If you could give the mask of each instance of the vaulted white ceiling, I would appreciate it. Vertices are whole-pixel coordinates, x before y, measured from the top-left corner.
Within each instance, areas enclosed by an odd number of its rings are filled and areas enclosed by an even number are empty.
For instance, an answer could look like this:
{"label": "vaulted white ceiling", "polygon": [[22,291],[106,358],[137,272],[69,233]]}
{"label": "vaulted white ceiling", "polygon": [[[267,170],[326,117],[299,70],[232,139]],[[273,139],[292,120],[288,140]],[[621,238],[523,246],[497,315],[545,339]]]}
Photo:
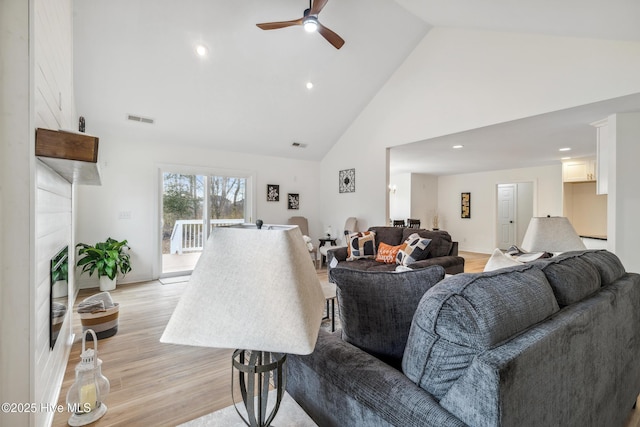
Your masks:
{"label": "vaulted white ceiling", "polygon": [[[345,38],[346,44],[338,51],[318,34],[308,34],[300,26],[264,31],[256,27],[257,23],[298,19],[309,5],[308,0],[84,0],[75,2],[74,47],[77,109],[86,119],[88,132],[92,127],[118,129],[118,134],[163,143],[210,146],[218,149],[320,160],[429,29],[428,25],[392,0],[330,0],[319,16],[320,22]],[[127,114],[155,119],[154,125],[126,121]],[[200,43],[208,47],[209,55],[202,59],[195,54],[195,46]],[[308,145],[303,149],[290,147],[294,141]],[[312,91],[305,88],[308,80],[314,84]]]}
{"label": "vaulted white ceiling", "polygon": [[[299,26],[263,32],[255,23],[297,19],[310,4],[304,0],[83,0],[74,2],[74,36],[75,92],[78,113],[86,118],[88,131],[98,133],[106,131],[133,143],[138,140],[164,144],[206,146],[218,149],[314,160],[320,160],[334,144],[433,25],[594,38],[640,40],[640,2],[633,0],[518,0],[446,0],[330,0],[320,15],[320,21],[347,40],[343,48],[337,51],[318,34],[308,34]],[[155,119],[154,125],[126,120],[128,114]],[[202,59],[194,53],[197,43],[208,47],[208,56]],[[307,144],[306,148],[292,148],[293,141]],[[311,91],[304,86],[309,80],[315,85]],[[544,127],[546,122],[539,118],[535,126]],[[515,156],[520,148],[513,144]]]}

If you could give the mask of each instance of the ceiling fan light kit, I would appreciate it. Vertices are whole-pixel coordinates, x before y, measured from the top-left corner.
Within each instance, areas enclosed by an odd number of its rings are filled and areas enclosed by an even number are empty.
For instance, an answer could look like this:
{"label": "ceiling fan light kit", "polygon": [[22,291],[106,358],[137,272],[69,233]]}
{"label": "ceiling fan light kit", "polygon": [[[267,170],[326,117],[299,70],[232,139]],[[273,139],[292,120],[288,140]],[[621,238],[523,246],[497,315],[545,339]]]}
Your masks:
{"label": "ceiling fan light kit", "polygon": [[310,7],[304,11],[302,18],[288,21],[273,22],[256,24],[259,28],[266,30],[270,30],[283,28],[292,26],[301,25],[308,32],[313,32],[317,31],[321,35],[331,44],[337,49],[339,49],[344,45],[345,41],[337,34],[320,23],[318,19],[318,15],[329,0],[316,0],[314,1],[310,0]]}
{"label": "ceiling fan light kit", "polygon": [[308,32],[316,32],[318,29],[318,23],[317,18],[312,16],[308,16],[303,22],[304,29]]}

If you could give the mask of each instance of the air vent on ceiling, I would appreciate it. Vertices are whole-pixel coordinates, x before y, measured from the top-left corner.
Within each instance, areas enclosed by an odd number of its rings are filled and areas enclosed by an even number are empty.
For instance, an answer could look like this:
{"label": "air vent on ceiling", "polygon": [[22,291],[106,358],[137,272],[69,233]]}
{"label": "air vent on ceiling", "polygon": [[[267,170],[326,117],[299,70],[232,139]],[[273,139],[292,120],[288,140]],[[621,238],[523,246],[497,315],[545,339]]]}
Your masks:
{"label": "air vent on ceiling", "polygon": [[154,123],[154,119],[150,118],[143,117],[129,114],[128,116],[127,114],[127,119],[131,121],[134,121],[143,123],[152,124]]}
{"label": "air vent on ceiling", "polygon": [[298,142],[293,142],[292,145],[293,147],[300,148],[306,148],[307,146],[307,144]]}

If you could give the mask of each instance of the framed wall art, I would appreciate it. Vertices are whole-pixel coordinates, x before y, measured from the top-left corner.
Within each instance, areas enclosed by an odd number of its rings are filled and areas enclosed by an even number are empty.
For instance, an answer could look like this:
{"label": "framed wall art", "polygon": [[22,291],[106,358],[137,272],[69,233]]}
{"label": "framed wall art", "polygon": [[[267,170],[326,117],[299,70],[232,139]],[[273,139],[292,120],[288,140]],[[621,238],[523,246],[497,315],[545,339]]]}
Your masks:
{"label": "framed wall art", "polygon": [[339,193],[350,193],[355,192],[355,169],[353,168],[339,171]]}
{"label": "framed wall art", "polygon": [[470,192],[465,192],[461,193],[461,218],[471,218],[470,207]]}
{"label": "framed wall art", "polygon": [[299,208],[300,202],[300,198],[299,193],[288,193],[287,201],[288,207],[288,209],[298,210]]}
{"label": "framed wall art", "polygon": [[271,184],[267,184],[267,201],[270,202],[278,202],[280,193],[279,190],[279,185]]}

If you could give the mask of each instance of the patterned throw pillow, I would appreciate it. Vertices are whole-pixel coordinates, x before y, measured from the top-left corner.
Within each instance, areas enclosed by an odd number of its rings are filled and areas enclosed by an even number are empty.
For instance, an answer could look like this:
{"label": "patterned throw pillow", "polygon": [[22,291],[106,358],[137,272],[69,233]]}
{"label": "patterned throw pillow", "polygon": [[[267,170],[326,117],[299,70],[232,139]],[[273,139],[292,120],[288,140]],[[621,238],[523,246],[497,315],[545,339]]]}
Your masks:
{"label": "patterned throw pillow", "polygon": [[363,232],[353,233],[348,236],[348,254],[347,261],[351,261],[363,258],[375,258],[376,254],[375,239],[375,232],[369,231]]}
{"label": "patterned throw pillow", "polygon": [[413,233],[405,240],[404,244],[406,247],[398,252],[396,259],[396,263],[402,265],[407,266],[413,263],[427,258],[429,251],[428,247],[432,239],[423,238],[418,233]]}
{"label": "patterned throw pillow", "polygon": [[396,263],[396,258],[399,251],[405,249],[406,243],[396,246],[392,246],[385,243],[381,242],[378,247],[376,259],[374,259],[378,262],[387,263],[389,264]]}

